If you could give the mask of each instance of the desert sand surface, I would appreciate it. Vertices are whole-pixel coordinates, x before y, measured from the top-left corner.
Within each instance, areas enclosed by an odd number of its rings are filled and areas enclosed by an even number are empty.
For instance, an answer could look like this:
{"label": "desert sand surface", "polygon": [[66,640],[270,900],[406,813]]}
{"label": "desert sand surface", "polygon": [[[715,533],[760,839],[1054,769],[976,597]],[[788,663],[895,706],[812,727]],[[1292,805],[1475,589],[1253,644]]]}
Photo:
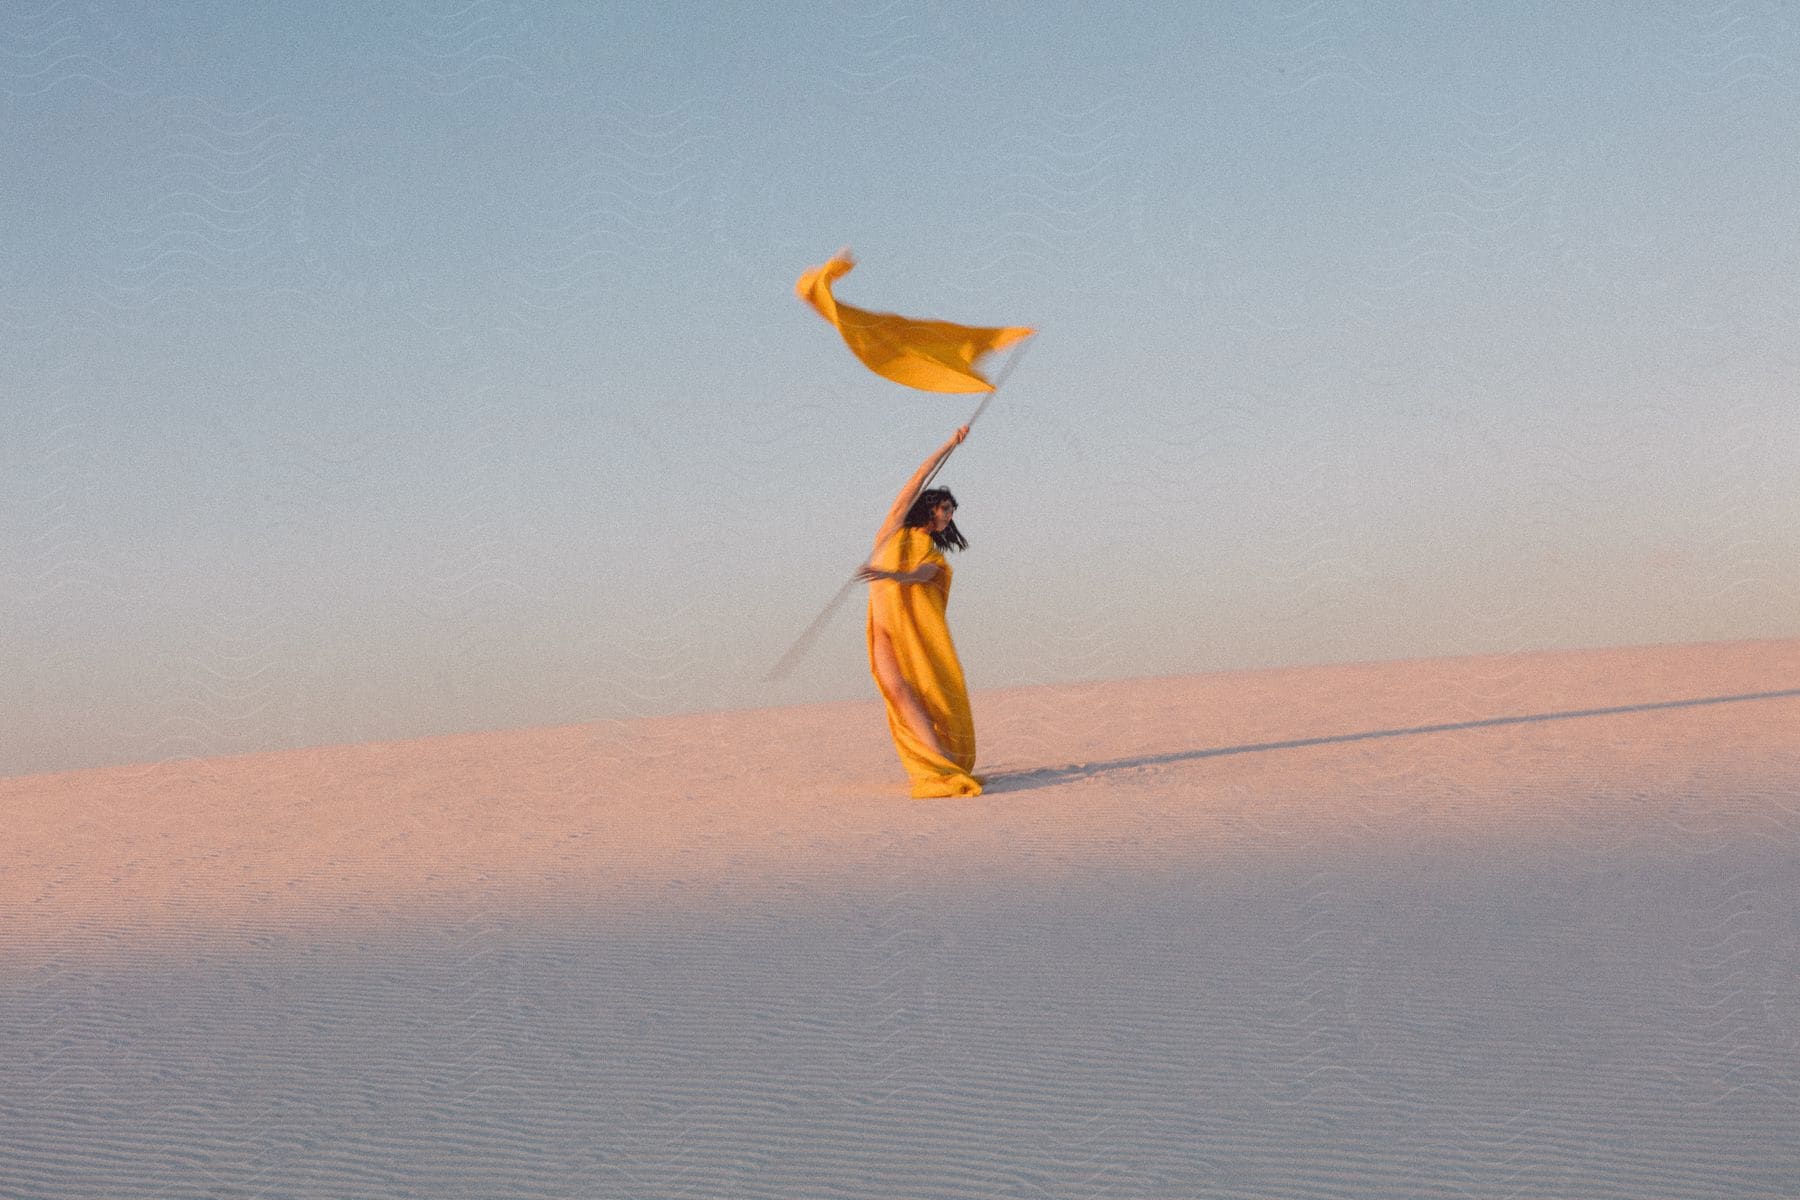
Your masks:
{"label": "desert sand surface", "polygon": [[875,700],[286,752],[0,779],[0,1197],[1480,1197],[1800,1197],[1800,639],[1410,661],[983,691],[973,697],[988,793],[970,800],[911,801]]}

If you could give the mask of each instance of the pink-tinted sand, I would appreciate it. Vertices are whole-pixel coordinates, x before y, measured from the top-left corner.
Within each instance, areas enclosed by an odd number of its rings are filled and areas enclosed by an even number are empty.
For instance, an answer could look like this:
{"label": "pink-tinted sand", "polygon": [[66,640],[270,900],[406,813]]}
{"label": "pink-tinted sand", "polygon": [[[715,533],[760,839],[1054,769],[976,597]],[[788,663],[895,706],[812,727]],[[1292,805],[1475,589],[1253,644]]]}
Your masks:
{"label": "pink-tinted sand", "polygon": [[911,801],[873,701],[326,748],[0,780],[8,827],[0,854],[0,1061],[7,1065],[0,1195],[520,1195],[1800,1195],[1800,641],[1788,640],[1351,665],[977,692],[985,796],[966,801]]}

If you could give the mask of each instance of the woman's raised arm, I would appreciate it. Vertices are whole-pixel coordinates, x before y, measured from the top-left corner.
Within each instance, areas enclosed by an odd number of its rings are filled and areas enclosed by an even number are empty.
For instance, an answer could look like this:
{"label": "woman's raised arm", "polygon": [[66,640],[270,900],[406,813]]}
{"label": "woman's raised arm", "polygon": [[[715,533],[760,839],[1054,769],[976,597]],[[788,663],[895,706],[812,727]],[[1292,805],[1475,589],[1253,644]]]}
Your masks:
{"label": "woman's raised arm", "polygon": [[923,462],[900,492],[876,536],[871,559],[877,556],[885,544],[903,525],[907,514],[923,489],[925,482],[942,462],[968,435],[970,426],[964,425],[956,430],[949,439]]}

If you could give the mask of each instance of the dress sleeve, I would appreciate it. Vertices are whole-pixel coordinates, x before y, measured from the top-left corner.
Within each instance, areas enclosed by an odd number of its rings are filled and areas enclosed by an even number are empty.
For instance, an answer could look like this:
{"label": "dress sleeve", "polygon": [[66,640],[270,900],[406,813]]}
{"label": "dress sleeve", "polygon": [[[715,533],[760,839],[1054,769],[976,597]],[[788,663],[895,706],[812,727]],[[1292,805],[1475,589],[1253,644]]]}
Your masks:
{"label": "dress sleeve", "polygon": [[918,565],[925,557],[920,541],[921,530],[913,527],[904,527],[898,541],[898,563],[896,569],[903,572],[911,570]]}

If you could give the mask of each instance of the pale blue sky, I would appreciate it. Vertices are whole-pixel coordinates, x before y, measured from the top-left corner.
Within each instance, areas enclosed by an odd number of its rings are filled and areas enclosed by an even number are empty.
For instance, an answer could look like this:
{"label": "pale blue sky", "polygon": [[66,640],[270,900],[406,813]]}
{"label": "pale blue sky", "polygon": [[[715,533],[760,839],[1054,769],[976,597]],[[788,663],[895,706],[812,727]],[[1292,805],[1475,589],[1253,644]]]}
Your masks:
{"label": "pale blue sky", "polygon": [[706,709],[871,697],[857,599],[785,684],[760,679],[859,562],[894,490],[975,402],[908,392],[866,373],[791,291],[794,277],[848,243],[863,262],[839,289],[851,304],[976,323],[1031,323],[1043,332],[943,477],[963,502],[953,625],[973,687],[1347,660],[1796,634],[1800,599],[1796,324],[1800,308],[1800,14],[1792,5],[1031,5],[986,9],[917,2],[706,8],[632,4],[132,5],[11,5],[0,17],[0,404],[5,407],[0,554],[0,773]]}

